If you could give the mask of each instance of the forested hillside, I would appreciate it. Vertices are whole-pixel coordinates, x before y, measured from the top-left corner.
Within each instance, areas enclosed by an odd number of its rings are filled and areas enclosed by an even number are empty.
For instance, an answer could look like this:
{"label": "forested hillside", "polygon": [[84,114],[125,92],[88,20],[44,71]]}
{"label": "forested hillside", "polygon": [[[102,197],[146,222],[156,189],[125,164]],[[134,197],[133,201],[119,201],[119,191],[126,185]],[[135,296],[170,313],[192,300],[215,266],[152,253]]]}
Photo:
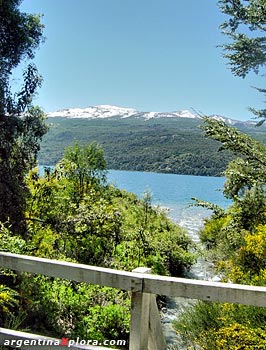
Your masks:
{"label": "forested hillside", "polygon": [[[47,120],[51,128],[44,138],[39,156],[39,163],[43,165],[53,165],[62,157],[64,148],[77,140],[85,145],[94,141],[102,145],[109,169],[147,171],[169,173],[214,176],[219,176],[233,156],[227,151],[219,152],[220,146],[216,141],[204,138],[200,125],[201,121],[196,119],[174,118],[163,118],[146,120],[139,118],[117,118],[95,119],[91,120],[54,117]],[[257,128],[252,125],[243,125],[240,129],[263,141],[265,140],[264,128]]]}

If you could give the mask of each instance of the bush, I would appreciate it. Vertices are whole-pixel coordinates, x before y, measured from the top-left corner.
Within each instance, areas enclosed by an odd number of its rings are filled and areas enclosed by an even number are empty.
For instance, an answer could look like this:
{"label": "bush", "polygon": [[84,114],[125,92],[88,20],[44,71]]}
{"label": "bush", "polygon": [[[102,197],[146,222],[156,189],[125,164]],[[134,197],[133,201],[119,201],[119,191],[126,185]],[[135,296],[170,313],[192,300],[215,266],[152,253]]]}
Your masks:
{"label": "bush", "polygon": [[262,350],[266,348],[266,330],[261,328],[257,328],[253,329],[248,326],[236,323],[229,326],[223,327],[214,332],[213,336],[215,340],[214,347],[210,348],[210,347],[201,346],[203,350],[210,350],[214,349],[221,350],[240,350],[244,349],[251,350],[256,350],[260,349]]}
{"label": "bush", "polygon": [[212,350],[214,349],[220,350],[261,349],[266,349],[266,328],[262,326],[266,323],[266,308],[247,306],[235,304],[223,303],[225,304],[198,301],[192,306],[181,313],[178,319],[174,324],[176,330],[187,347],[193,347],[200,346],[200,349],[207,350]]}
{"label": "bush", "polygon": [[[32,276],[28,274],[23,279],[20,292],[23,296],[28,315],[27,322],[32,322],[31,327],[40,332],[49,332],[58,337],[69,336],[73,338],[78,336],[84,339],[95,339],[99,340],[106,339],[107,334],[113,335],[113,339],[122,337],[125,339],[129,331],[129,299],[127,294],[112,288],[95,286],[84,283],[77,283],[60,279],[53,279],[42,276]],[[115,337],[115,328],[117,333]]]}
{"label": "bush", "polygon": [[18,293],[10,288],[0,284],[0,326],[4,326],[7,319],[8,315],[14,307],[18,305]]}
{"label": "bush", "polygon": [[102,306],[98,305],[93,307],[90,307],[88,311],[88,316],[84,317],[82,321],[78,323],[76,328],[73,334],[80,337],[83,339],[97,339],[98,341],[102,341],[106,339],[123,339],[128,340],[129,330],[130,314],[129,310],[122,305],[114,304],[108,304],[110,305]]}

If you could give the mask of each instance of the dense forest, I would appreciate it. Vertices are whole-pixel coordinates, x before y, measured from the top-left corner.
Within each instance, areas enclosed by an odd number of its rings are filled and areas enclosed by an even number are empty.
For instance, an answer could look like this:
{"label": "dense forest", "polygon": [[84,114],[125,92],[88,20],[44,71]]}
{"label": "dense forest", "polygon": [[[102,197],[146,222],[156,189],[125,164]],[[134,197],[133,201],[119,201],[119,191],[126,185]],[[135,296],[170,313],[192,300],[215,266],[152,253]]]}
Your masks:
{"label": "dense forest", "polygon": [[[80,119],[56,118],[48,118],[49,130],[43,140],[38,158],[41,165],[53,165],[62,157],[64,148],[77,140],[84,145],[95,141],[103,146],[108,169],[146,171],[181,174],[209,176],[220,176],[233,156],[229,151],[220,151],[220,146],[217,141],[205,138],[201,129],[202,122],[198,120],[181,118],[163,118],[146,120],[139,118],[127,118],[87,119]],[[251,134],[256,138],[264,142],[266,138],[265,127],[258,128],[253,125],[243,124],[239,128],[244,132]]]}

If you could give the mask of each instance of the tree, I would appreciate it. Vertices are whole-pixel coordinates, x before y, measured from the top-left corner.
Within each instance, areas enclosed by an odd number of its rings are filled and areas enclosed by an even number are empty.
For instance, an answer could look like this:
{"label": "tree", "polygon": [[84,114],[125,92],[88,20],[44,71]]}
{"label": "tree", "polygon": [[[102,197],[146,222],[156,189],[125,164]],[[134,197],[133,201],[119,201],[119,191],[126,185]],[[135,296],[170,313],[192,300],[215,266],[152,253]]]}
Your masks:
{"label": "tree", "polygon": [[[231,17],[221,25],[222,32],[231,39],[231,42],[223,45],[224,55],[229,61],[230,68],[233,74],[240,77],[245,78],[248,73],[252,71],[258,74],[261,69],[266,65],[266,38],[265,34],[266,28],[266,0],[220,0],[219,3],[221,12]],[[266,109],[258,110],[254,108],[249,108],[258,118],[262,118],[261,123],[263,123],[266,119]],[[256,88],[260,92],[266,95],[266,89],[262,88]]]}
{"label": "tree", "polygon": [[[21,233],[25,232],[25,219],[24,214],[27,191],[25,183],[25,175],[31,167],[35,165],[40,140],[47,130],[44,113],[39,108],[32,105],[32,100],[42,80],[35,66],[31,61],[34,57],[34,53],[43,39],[43,26],[40,21],[40,16],[23,13],[19,10],[20,0],[0,0],[0,221],[11,224],[12,231]],[[12,71],[24,60],[29,60],[28,65],[23,74],[22,80],[23,80],[22,88],[18,91],[14,92],[14,87],[11,88]]]}
{"label": "tree", "polygon": [[67,148],[66,149],[64,158],[60,161],[57,167],[57,171],[62,172],[64,176],[72,182],[73,187],[72,196],[77,204],[90,190],[92,185],[96,186],[100,184],[104,184],[106,181],[106,170],[107,164],[105,160],[103,150],[100,145],[94,142],[86,146],[81,146],[76,142],[74,145]]}
{"label": "tree", "polygon": [[203,127],[206,136],[214,139],[222,143],[222,149],[228,149],[238,157],[230,162],[224,173],[226,180],[224,187],[224,195],[234,201],[234,206],[236,214],[234,217],[235,224],[245,229],[252,230],[259,224],[265,224],[266,200],[266,192],[265,188],[266,178],[266,146],[255,140],[251,137],[228,125],[221,121],[205,118]]}
{"label": "tree", "polygon": [[[205,117],[203,128],[206,136],[222,143],[221,149],[229,150],[238,157],[230,162],[225,172],[226,180],[224,191],[225,196],[233,200],[233,204],[225,211],[204,202],[203,206],[215,209],[214,215],[205,222],[205,226],[201,232],[201,239],[212,253],[212,257],[224,279],[228,278],[232,283],[256,284],[265,285],[265,247],[266,207],[266,147],[245,134],[221,121]],[[180,316],[177,326],[179,334],[193,347],[195,343],[205,349],[238,349],[240,343],[242,348],[265,348],[265,336],[263,326],[265,319],[265,310],[241,306],[230,306],[223,304],[198,303]],[[266,64],[266,37],[262,35],[266,28],[266,0],[219,0],[221,11],[231,18],[221,26],[232,42],[223,46],[230,64],[232,73],[243,78],[251,71],[257,73]],[[256,115],[262,118],[262,123],[266,118],[266,110],[258,111],[250,108]],[[265,94],[266,89],[257,89]]]}
{"label": "tree", "polygon": [[237,158],[230,162],[224,174],[226,175],[227,179],[224,190],[225,195],[229,198],[234,199],[236,196],[241,197],[247,189],[249,189],[259,184],[263,186],[266,181],[266,147],[262,144],[251,137],[228,125],[221,121],[215,120],[216,119],[205,118],[203,128],[206,136],[214,139],[222,143],[221,149],[225,149],[229,150],[235,154]]}

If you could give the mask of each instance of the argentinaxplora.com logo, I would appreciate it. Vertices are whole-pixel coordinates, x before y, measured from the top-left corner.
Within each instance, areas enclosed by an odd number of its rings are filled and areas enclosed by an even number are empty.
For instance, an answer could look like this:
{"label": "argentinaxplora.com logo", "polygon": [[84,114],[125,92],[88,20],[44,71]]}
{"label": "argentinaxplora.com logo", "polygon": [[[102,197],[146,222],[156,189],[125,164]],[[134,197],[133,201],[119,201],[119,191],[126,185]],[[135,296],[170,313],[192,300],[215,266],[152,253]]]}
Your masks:
{"label": "argentinaxplora.com logo", "polygon": [[42,346],[46,347],[51,346],[64,346],[69,347],[82,345],[80,346],[126,346],[126,340],[105,340],[101,341],[95,340],[90,340],[80,339],[78,336],[76,339],[72,339],[65,337],[59,340],[50,338],[28,339],[5,339],[2,345],[11,347],[20,348],[26,346]]}

